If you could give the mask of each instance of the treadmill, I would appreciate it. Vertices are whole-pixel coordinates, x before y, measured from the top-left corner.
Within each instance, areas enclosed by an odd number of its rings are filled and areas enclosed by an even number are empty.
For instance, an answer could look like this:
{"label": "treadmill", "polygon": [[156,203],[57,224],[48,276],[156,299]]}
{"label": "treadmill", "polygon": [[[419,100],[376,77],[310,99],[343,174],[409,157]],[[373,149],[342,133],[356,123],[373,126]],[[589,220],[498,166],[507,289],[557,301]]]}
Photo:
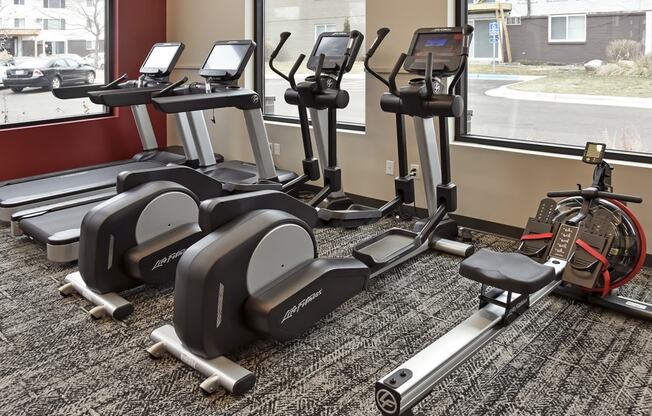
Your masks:
{"label": "treadmill", "polygon": [[[99,204],[116,195],[115,183],[119,172],[149,170],[164,167],[169,163],[190,165],[196,168],[198,156],[194,141],[190,139],[191,131],[189,121],[191,114],[176,114],[176,120],[183,146],[187,154],[187,159],[176,154],[161,151],[149,152],[137,160],[114,165],[109,169],[102,169],[103,174],[114,173],[113,177],[105,179],[105,183],[110,183],[111,187],[102,188],[103,192],[78,197],[16,212],[11,215],[11,231],[14,236],[26,235],[47,247],[47,260],[59,263],[65,263],[77,260],[81,223],[86,213]],[[173,84],[168,83],[168,77],[183,47],[182,44],[159,44],[154,46],[140,73],[145,74],[162,74],[162,77],[142,76],[139,80],[120,83],[124,77],[113,82],[120,88],[108,88],[87,92],[92,102],[110,107],[133,107],[139,132],[149,132],[140,137],[150,137],[156,143],[147,111],[146,105],[151,102],[152,96],[168,88],[173,89],[187,81],[185,79]]]}
{"label": "treadmill", "polygon": [[[275,168],[262,113],[261,100],[259,95],[254,91],[238,86],[238,82],[256,48],[255,42],[248,40],[216,41],[198,74],[205,79],[205,83],[193,83],[162,93],[153,99],[154,108],[169,114],[189,113],[193,140],[197,149],[202,172],[221,182],[225,193],[233,193],[263,190],[288,190],[311,179],[306,175],[299,176],[294,172]],[[235,108],[242,110],[255,163],[233,160],[217,164],[213,154],[213,150],[203,110],[214,110],[223,108]]]}
{"label": "treadmill", "polygon": [[[159,149],[146,105],[146,100],[139,100],[130,105],[138,128],[138,133],[144,150],[130,159],[117,162],[9,181],[0,183],[0,221],[9,222],[13,213],[30,209],[47,206],[69,200],[96,196],[114,192],[117,176],[121,171],[160,167],[170,163],[181,164],[186,161],[185,155],[172,151]],[[109,92],[119,94],[125,91],[136,91],[144,96],[149,95],[166,87],[169,81],[169,76],[184,49],[183,43],[157,43],[150,51],[140,71],[140,76],[138,80],[124,82],[126,75],[104,86],[87,86],[62,88],[54,91],[55,96],[64,99],[90,97],[94,103],[107,104],[97,97]]]}

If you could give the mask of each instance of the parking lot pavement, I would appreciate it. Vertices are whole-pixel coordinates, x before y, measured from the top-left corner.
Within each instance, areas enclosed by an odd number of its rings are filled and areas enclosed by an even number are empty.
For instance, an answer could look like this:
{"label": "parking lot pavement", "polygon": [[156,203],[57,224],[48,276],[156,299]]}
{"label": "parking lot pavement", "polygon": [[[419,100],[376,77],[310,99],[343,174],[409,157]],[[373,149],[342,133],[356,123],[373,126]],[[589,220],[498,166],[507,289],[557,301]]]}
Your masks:
{"label": "parking lot pavement", "polygon": [[77,116],[98,114],[104,111],[103,106],[96,105],[92,103],[87,99],[61,100],[55,97],[51,92],[38,89],[29,89],[19,93],[15,93],[8,89],[0,90],[0,125],[60,118]]}

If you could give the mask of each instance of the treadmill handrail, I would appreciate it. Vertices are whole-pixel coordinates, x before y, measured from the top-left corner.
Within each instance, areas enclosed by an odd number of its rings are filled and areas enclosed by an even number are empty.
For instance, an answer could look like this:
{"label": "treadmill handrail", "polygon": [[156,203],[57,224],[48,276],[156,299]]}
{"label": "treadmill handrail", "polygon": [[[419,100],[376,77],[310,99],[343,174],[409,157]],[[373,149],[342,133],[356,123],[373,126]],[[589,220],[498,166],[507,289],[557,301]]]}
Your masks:
{"label": "treadmill handrail", "polygon": [[211,93],[195,93],[173,96],[169,96],[153,98],[152,101],[156,109],[165,113],[176,113],[225,108],[236,108],[244,110],[261,108],[260,98],[258,94],[254,91],[242,88],[227,88]]}
{"label": "treadmill handrail", "polygon": [[157,93],[167,86],[162,85],[161,86],[149,87],[133,87],[102,91],[96,91],[89,93],[89,97],[93,103],[103,105],[110,107],[121,107],[126,106],[148,104],[151,102],[153,94]]}

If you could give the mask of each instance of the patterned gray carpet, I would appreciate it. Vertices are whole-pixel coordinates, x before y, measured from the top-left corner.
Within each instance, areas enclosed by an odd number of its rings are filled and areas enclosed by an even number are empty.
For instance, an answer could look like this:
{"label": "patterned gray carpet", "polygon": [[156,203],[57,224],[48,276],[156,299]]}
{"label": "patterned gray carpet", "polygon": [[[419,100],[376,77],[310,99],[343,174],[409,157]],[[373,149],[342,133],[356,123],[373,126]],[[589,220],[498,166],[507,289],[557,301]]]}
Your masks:
{"label": "patterned gray carpet", "polygon": [[[146,353],[149,331],[172,319],[172,291],[142,290],[128,294],[136,306],[136,313],[123,323],[109,320],[93,323],[85,311],[89,305],[77,298],[62,299],[56,290],[62,278],[74,268],[50,266],[43,261],[43,250],[25,240],[11,240],[6,229],[0,229],[0,413],[12,415],[378,415],[373,402],[373,382],[460,322],[477,307],[478,286],[457,276],[458,259],[433,253],[421,256],[375,280],[367,292],[350,301],[298,340],[286,343],[261,341],[232,358],[259,375],[255,389],[242,398],[219,393],[207,398],[199,390],[200,375],[171,358],[154,361]],[[648,415],[652,414],[652,325],[552,296],[543,301],[474,358],[453,374],[414,412],[418,415]],[[353,244],[393,224],[387,222],[358,231],[330,230],[318,232],[323,255],[348,255]],[[628,295],[652,302],[652,273],[647,270],[628,290]],[[503,251],[513,248],[514,242],[477,234],[479,244]]]}

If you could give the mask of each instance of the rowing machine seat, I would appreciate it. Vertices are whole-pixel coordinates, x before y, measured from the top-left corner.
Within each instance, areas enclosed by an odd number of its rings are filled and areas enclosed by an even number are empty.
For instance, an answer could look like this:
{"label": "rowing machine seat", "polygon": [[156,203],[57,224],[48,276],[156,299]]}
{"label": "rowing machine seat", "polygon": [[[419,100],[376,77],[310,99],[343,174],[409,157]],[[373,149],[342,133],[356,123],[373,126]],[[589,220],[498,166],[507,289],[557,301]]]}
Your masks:
{"label": "rowing machine seat", "polygon": [[462,276],[492,287],[521,294],[532,294],[553,281],[556,276],[554,267],[543,265],[522,254],[516,253],[500,253],[482,249],[462,262],[459,271]]}

